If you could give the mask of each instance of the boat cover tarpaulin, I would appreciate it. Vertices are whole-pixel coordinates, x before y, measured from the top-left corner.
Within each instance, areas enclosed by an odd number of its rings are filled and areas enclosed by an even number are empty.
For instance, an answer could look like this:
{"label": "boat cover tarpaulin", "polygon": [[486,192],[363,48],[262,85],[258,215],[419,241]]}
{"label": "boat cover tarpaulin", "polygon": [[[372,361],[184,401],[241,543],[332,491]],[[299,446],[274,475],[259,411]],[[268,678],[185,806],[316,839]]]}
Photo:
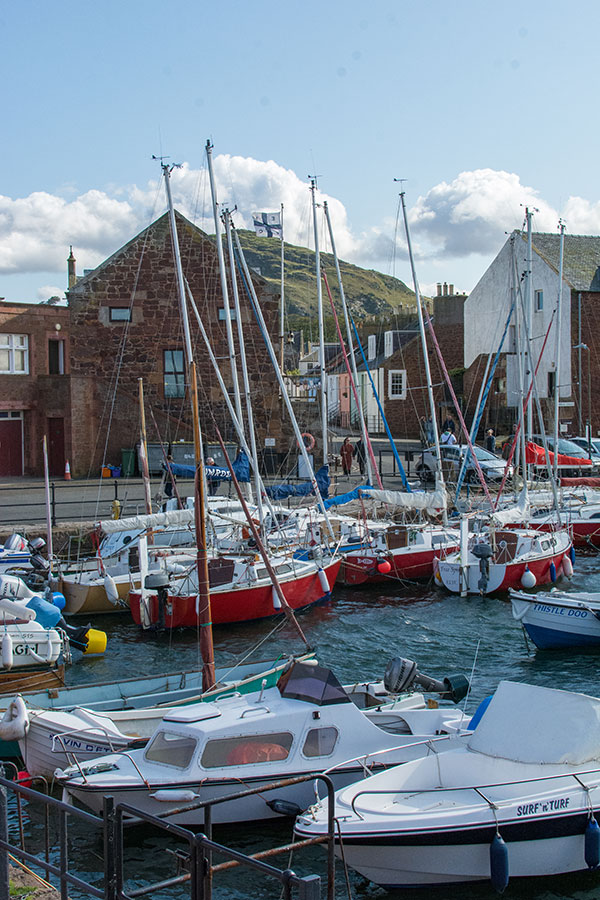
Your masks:
{"label": "boat cover tarpaulin", "polygon": [[485,713],[468,743],[469,750],[523,763],[580,765],[600,759],[600,700],[583,694],[508,681],[501,681]]}
{"label": "boat cover tarpaulin", "polygon": [[[244,451],[240,452],[232,464],[238,482],[250,482],[250,470],[248,458]],[[207,479],[213,481],[224,481],[231,480],[231,474],[228,468],[212,465],[205,465],[205,474]],[[171,463],[170,466],[172,472],[175,477],[188,478],[195,478],[196,467],[191,465]],[[166,466],[163,462],[163,469],[166,470]]]}
{"label": "boat cover tarpaulin", "polygon": [[[297,484],[286,483],[272,486],[266,488],[267,495],[273,499],[282,499],[292,496],[308,496],[314,493],[313,485],[310,481],[305,483]],[[330,484],[329,467],[324,464],[315,474],[315,478],[322,498],[327,498]]]}
{"label": "boat cover tarpaulin", "polygon": [[166,512],[129,517],[116,520],[111,519],[101,521],[100,526],[105,534],[109,534],[119,532],[139,529],[143,530],[152,528],[173,526],[174,525],[187,525],[194,521],[194,509],[184,509],[182,510],[171,510]]}
{"label": "boat cover tarpaulin", "polygon": [[343,494],[327,499],[324,503],[325,509],[346,504],[354,500],[358,500],[360,496],[360,492],[364,488],[359,486],[352,490]]}
{"label": "boat cover tarpaulin", "polygon": [[496,525],[500,525],[524,523],[529,521],[531,506],[529,499],[529,494],[527,488],[523,488],[515,505],[495,511],[491,517]]}
{"label": "boat cover tarpaulin", "polygon": [[447,498],[445,490],[438,487],[432,492],[421,491],[405,492],[364,488],[360,489],[362,496],[386,503],[400,508],[425,510],[434,513],[447,507]]}
{"label": "boat cover tarpaulin", "polygon": [[585,486],[598,488],[600,485],[600,477],[590,476],[580,477],[562,477],[560,480],[560,486]]}
{"label": "boat cover tarpaulin", "polygon": [[[546,466],[546,456],[544,448],[532,442],[528,442],[526,446],[526,463],[538,466]],[[562,466],[579,467],[592,465],[592,459],[573,457],[558,453],[558,465]],[[551,463],[554,464],[554,453],[549,450],[549,458]]]}

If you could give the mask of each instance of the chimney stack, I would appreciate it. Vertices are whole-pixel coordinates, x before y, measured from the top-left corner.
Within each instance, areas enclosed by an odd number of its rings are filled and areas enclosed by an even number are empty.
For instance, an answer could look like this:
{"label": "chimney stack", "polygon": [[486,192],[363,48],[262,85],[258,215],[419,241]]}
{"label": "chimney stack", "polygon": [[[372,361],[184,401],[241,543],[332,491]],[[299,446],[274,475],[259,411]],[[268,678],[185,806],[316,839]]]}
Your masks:
{"label": "chimney stack", "polygon": [[446,282],[444,282],[443,287],[443,296],[447,296],[448,294],[448,286]]}
{"label": "chimney stack", "polygon": [[70,254],[67,261],[68,263],[68,287],[69,291],[77,282],[76,267],[76,260],[73,254],[73,248],[71,244],[70,249]]}
{"label": "chimney stack", "polygon": [[437,283],[437,295],[438,297],[442,295],[442,285],[441,283]]}

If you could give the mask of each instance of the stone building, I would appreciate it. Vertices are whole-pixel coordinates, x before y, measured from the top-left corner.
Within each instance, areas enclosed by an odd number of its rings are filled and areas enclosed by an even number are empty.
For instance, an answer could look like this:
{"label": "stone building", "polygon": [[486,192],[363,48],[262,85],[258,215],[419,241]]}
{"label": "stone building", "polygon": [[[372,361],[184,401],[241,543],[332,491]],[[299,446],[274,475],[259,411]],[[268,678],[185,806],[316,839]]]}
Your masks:
{"label": "stone building", "polygon": [[[139,378],[143,381],[148,441],[192,441],[192,428],[180,310],[169,221],[166,213],[95,269],[73,282],[67,294],[71,321],[71,406],[72,410],[71,453],[73,473],[98,475],[103,463],[119,464],[123,449],[136,446],[140,432]],[[215,242],[177,212],[176,216],[183,270],[229,389],[232,378],[227,347],[225,316]],[[288,449],[276,382],[262,338],[240,281],[239,288],[258,447],[263,448],[267,437],[273,450],[284,453]],[[217,426],[226,440],[235,440],[232,424],[195,320],[190,312],[192,340],[198,371],[200,420],[205,441],[214,441]],[[272,295],[265,280],[253,274],[253,280],[269,329],[276,320],[277,295]]]}
{"label": "stone building", "polygon": [[43,456],[43,436],[47,435],[49,466],[51,475],[64,474],[65,462],[70,453],[70,433],[71,425],[69,368],[70,364],[69,311],[64,307],[47,304],[11,304],[0,300],[0,477],[42,474],[44,469]]}

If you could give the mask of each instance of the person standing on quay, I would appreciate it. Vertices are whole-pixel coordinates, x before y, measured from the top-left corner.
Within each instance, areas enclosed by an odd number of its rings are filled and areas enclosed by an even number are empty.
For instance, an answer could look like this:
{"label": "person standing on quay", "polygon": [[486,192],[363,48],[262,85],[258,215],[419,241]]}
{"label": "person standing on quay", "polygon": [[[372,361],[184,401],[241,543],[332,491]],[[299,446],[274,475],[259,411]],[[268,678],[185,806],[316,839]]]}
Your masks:
{"label": "person standing on quay", "polygon": [[351,471],[353,455],[354,455],[354,449],[348,437],[346,437],[341,447],[340,452],[343,474],[349,476]]}
{"label": "person standing on quay", "polygon": [[488,429],[486,436],[486,448],[490,453],[495,453],[496,449],[496,439],[494,434],[493,429]]}
{"label": "person standing on quay", "polygon": [[366,460],[364,443],[361,437],[355,446],[355,453],[361,475],[364,475],[365,471],[365,466]]}

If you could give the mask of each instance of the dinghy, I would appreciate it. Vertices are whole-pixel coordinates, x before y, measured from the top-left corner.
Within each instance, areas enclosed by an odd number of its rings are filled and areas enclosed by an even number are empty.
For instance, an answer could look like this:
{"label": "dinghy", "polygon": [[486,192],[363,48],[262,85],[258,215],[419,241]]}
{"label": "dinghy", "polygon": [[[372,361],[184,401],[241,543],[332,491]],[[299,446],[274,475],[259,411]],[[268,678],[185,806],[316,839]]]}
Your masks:
{"label": "dinghy", "polygon": [[514,618],[521,623],[527,635],[539,649],[586,648],[600,647],[600,593],[577,592],[567,593],[558,591],[546,592],[539,592],[532,596],[519,591],[509,591]]}
{"label": "dinghy", "polygon": [[[342,839],[345,863],[385,889],[491,880],[497,889],[504,890],[510,877],[545,876],[597,867],[600,860],[600,829],[595,821],[600,807],[600,700],[586,695],[524,684],[501,682],[477,727],[464,745],[441,754],[433,754],[362,780],[336,794],[335,813],[340,831],[334,835],[340,855]],[[327,834],[327,810],[324,802],[298,818],[295,831],[302,838],[313,838]]]}

